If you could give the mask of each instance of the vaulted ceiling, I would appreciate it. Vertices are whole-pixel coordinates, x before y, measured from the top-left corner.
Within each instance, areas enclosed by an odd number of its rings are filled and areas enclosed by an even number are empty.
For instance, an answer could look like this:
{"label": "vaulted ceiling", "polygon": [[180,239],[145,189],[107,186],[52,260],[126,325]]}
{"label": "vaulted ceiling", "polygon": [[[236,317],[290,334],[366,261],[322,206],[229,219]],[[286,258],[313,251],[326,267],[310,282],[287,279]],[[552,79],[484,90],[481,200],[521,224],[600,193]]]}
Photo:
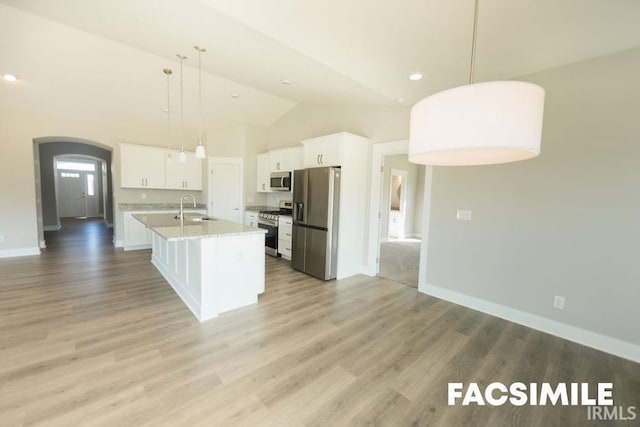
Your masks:
{"label": "vaulted ceiling", "polygon": [[[188,55],[187,67],[197,67],[194,45],[204,46],[208,51],[202,58],[207,77],[207,95],[223,97],[225,101],[208,112],[223,116],[237,107],[237,114],[227,117],[228,122],[246,122],[267,125],[297,103],[398,104],[410,105],[431,93],[468,82],[474,0],[145,0],[0,0],[3,4],[135,49],[141,62],[138,78],[156,79],[154,103],[161,104],[163,98],[161,64],[156,74],[141,65],[146,54],[162,59],[177,72],[176,53]],[[476,81],[512,78],[640,46],[640,0],[480,0]],[[85,51],[66,52],[74,63],[97,56],[90,44]],[[12,32],[14,43],[28,43],[29,33]],[[408,81],[411,72],[421,72],[425,77],[419,82]],[[0,60],[0,71],[10,68],[12,56]],[[235,107],[229,107],[231,92],[239,93]],[[5,35],[0,47],[14,50]],[[34,66],[23,57],[23,67]],[[129,65],[114,63],[112,69]],[[281,84],[282,79],[292,81],[290,85]],[[189,79],[193,78],[193,69],[189,68]]]}

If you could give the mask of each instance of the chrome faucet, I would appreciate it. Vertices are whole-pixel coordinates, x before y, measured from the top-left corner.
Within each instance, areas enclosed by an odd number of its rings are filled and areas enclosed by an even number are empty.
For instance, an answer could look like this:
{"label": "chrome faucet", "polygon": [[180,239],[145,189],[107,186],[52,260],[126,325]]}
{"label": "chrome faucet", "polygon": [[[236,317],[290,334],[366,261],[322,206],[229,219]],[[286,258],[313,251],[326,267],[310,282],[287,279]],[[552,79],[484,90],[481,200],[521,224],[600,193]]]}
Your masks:
{"label": "chrome faucet", "polygon": [[181,222],[181,224],[184,220],[184,209],[183,204],[185,197],[190,197],[193,201],[193,207],[196,208],[197,206],[196,201],[193,195],[189,194],[183,194],[180,200],[180,211],[178,215],[179,218]]}

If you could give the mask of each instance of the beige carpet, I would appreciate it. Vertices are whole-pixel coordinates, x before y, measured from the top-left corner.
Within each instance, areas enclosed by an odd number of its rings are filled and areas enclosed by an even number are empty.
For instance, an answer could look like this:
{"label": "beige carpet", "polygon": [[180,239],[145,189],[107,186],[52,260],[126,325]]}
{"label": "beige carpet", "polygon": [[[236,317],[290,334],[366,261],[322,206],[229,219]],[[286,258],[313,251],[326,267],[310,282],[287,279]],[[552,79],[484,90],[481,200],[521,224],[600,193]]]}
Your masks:
{"label": "beige carpet", "polygon": [[385,242],[381,244],[380,253],[380,261],[379,276],[393,280],[417,288],[418,284],[419,259],[420,253],[420,240],[412,239],[407,239],[403,240],[397,240]]}

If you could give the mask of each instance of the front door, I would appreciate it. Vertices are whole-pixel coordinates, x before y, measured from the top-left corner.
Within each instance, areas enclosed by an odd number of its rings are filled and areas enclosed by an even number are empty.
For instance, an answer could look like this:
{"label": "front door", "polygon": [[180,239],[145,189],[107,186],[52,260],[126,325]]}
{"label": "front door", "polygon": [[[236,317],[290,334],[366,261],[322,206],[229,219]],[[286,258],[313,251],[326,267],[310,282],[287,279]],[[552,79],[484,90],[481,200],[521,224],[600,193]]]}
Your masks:
{"label": "front door", "polygon": [[94,217],[99,216],[99,200],[97,194],[96,174],[94,172],[61,170],[58,173],[59,195],[60,201],[59,205],[60,217]]}

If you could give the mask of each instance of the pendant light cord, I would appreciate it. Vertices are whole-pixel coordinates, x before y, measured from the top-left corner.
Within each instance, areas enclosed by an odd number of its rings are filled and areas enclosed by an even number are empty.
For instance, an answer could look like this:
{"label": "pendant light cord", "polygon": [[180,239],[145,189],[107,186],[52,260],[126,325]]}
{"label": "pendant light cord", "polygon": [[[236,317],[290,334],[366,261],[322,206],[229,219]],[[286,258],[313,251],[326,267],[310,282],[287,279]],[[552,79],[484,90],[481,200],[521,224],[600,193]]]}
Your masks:
{"label": "pendant light cord", "polygon": [[469,80],[469,84],[473,84],[474,82],[475,61],[476,51],[477,27],[478,15],[478,6],[479,0],[475,0],[474,5],[474,19],[473,32],[471,54],[470,69]]}
{"label": "pendant light cord", "polygon": [[199,69],[198,81],[199,89],[199,144],[202,144],[202,100],[201,79],[201,50],[198,49]]}
{"label": "pendant light cord", "polygon": [[183,62],[186,57],[179,54],[177,56],[180,60],[180,99],[181,129],[181,152],[184,152],[184,125],[183,102]]}
{"label": "pendant light cord", "polygon": [[163,69],[164,73],[166,74],[167,79],[167,119],[168,133],[169,139],[167,143],[167,149],[170,149],[171,129],[171,122],[170,118],[171,114],[170,105],[170,76],[172,72],[170,69]]}
{"label": "pendant light cord", "polygon": [[194,48],[198,53],[198,60],[199,72],[198,76],[199,98],[199,145],[202,145],[202,98],[201,67],[201,56],[202,52],[206,52],[206,49],[202,48],[198,46],[194,46]]}

